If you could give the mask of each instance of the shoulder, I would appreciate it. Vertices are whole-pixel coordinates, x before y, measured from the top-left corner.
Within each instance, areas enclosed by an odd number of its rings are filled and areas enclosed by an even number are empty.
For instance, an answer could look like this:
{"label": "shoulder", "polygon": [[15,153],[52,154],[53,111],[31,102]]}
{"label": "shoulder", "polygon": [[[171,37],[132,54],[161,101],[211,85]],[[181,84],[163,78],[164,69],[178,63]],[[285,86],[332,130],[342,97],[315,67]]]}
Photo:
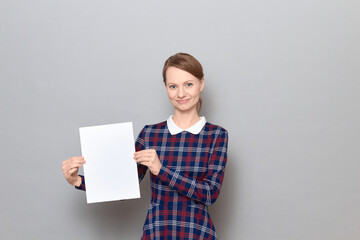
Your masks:
{"label": "shoulder", "polygon": [[224,135],[222,134],[228,135],[228,134],[227,130],[223,127],[222,127],[219,125],[214,124],[207,122],[206,123],[204,127],[204,130],[210,134],[219,135]]}
{"label": "shoulder", "polygon": [[144,140],[150,137],[152,137],[156,135],[154,134],[160,135],[158,134],[163,134],[167,125],[166,126],[166,121],[164,121],[159,123],[153,124],[145,125],[140,132],[138,136],[138,139],[144,139]]}
{"label": "shoulder", "polygon": [[206,135],[215,141],[222,141],[227,142],[228,140],[228,131],[223,127],[219,125],[214,124],[207,122],[206,123],[204,127],[204,135]]}
{"label": "shoulder", "polygon": [[155,131],[164,130],[167,126],[167,122],[165,121],[164,121],[157,123],[153,124],[145,125],[142,131],[147,132],[151,132]]}

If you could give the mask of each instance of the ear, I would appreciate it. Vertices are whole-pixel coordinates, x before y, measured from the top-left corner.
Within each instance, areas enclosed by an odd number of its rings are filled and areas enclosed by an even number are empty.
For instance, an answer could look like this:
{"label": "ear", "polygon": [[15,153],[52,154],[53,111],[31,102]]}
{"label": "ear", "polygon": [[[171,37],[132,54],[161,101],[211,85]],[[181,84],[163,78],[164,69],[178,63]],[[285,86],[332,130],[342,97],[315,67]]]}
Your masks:
{"label": "ear", "polygon": [[200,87],[201,85],[200,89],[200,92],[202,92],[204,88],[204,79],[203,77],[200,81]]}

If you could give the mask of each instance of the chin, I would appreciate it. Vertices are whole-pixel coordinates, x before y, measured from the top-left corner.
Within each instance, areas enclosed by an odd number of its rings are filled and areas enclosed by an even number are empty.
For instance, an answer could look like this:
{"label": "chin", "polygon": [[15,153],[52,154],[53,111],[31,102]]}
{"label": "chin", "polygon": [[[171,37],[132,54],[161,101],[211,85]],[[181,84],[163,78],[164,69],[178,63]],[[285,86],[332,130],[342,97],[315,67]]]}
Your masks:
{"label": "chin", "polygon": [[195,108],[196,110],[196,106],[194,107],[195,106],[186,107],[184,106],[180,107],[182,106],[178,107],[180,106],[175,106],[176,109],[182,112],[188,112]]}

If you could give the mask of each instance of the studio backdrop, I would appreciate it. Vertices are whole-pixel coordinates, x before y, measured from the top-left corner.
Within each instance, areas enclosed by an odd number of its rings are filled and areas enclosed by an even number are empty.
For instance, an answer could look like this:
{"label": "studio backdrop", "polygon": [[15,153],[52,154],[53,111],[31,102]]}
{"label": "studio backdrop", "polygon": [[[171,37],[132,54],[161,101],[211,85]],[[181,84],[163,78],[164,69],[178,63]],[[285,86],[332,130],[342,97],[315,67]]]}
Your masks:
{"label": "studio backdrop", "polygon": [[91,204],[86,204],[86,194],[67,184],[61,169],[61,163],[68,158],[81,155],[79,132],[80,127],[133,121],[135,138],[144,125],[165,121],[173,112],[162,79],[162,66],[168,57],[178,52],[190,53],[202,63],[205,75],[205,88],[202,93],[203,107],[200,115],[205,116],[208,122],[220,125],[229,131],[228,161],[223,184],[219,198],[209,209],[220,240],[360,240],[360,77],[360,2],[356,0],[306,0],[302,1],[280,0],[245,0],[241,1],[189,0],[182,1],[56,0],[1,0],[0,15],[0,155],[1,163],[0,186],[0,239],[8,240],[29,239],[42,239],[133,240],[140,239],[150,198],[149,171],[141,184],[141,199]]}

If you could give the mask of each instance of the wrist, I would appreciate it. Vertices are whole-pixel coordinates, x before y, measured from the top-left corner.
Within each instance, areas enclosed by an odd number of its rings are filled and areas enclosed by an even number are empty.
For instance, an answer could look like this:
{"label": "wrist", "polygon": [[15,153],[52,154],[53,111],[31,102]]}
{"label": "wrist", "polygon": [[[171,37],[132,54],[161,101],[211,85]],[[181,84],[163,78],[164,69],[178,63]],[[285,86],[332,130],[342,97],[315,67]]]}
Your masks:
{"label": "wrist", "polygon": [[159,173],[161,169],[162,165],[161,163],[159,167],[156,172],[156,173],[153,174],[155,175],[156,177]]}
{"label": "wrist", "polygon": [[81,184],[82,180],[80,176],[77,176],[77,180],[76,181],[73,185],[77,187],[79,187]]}

